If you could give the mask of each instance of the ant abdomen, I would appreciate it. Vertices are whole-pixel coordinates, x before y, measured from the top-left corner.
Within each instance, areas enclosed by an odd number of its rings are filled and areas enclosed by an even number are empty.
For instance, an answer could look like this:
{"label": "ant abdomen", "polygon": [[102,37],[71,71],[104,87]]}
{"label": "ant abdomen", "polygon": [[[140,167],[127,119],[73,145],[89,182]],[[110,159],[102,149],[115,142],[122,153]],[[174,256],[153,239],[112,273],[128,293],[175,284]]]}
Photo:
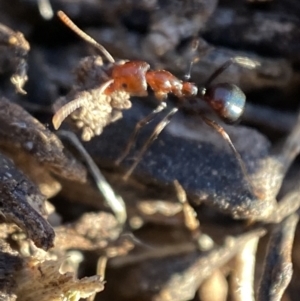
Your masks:
{"label": "ant abdomen", "polygon": [[220,83],[218,84],[212,85],[207,88],[204,95],[204,99],[212,108],[218,115],[221,119],[227,123],[233,123],[239,120],[243,113],[245,106],[246,96],[239,87],[233,84],[227,83]]}

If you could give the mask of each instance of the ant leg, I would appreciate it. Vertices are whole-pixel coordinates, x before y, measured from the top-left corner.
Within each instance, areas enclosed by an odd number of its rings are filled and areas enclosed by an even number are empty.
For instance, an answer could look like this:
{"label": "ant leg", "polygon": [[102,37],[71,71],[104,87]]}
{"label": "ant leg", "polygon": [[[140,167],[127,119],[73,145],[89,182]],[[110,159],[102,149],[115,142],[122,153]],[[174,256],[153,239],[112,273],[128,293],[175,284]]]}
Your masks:
{"label": "ant leg", "polygon": [[141,120],[136,124],[135,128],[128,141],[125,149],[121,155],[116,161],[115,164],[118,165],[121,163],[128,154],[130,150],[134,144],[139,133],[142,128],[154,119],[157,114],[165,109],[167,106],[166,102],[161,102],[150,114]]}
{"label": "ant leg", "polygon": [[259,197],[257,198],[262,198],[263,196],[254,187],[250,178],[243,160],[238,152],[235,147],[226,131],[219,124],[203,115],[204,114],[200,114],[200,116],[205,123],[214,129],[218,133],[219,133],[228,144],[233,152],[240,166],[242,172],[247,183],[249,190],[253,195]]}
{"label": "ant leg", "polygon": [[[197,58],[194,58],[190,61],[187,73],[184,76],[184,80],[189,81],[191,77],[191,73],[193,65],[194,65],[195,61],[197,61]],[[194,37],[192,41],[192,45],[191,49],[193,53],[195,53],[199,46],[199,39],[198,37]]]}
{"label": "ant leg", "polygon": [[[52,122],[55,129],[56,130],[60,127],[63,121],[72,113],[77,109],[85,105],[88,101],[86,98],[82,99],[79,98],[72,101],[61,107],[54,115],[52,119]],[[111,79],[100,86],[99,91],[101,95],[112,82],[113,84],[113,79]]]}
{"label": "ant leg", "polygon": [[207,80],[204,86],[205,87],[209,86],[215,79],[227,69],[230,65],[235,64],[250,69],[252,69],[260,65],[260,63],[251,59],[244,57],[233,57],[235,58],[231,58],[227,61],[211,74],[211,75]]}
{"label": "ant leg", "polygon": [[163,118],[155,128],[151,135],[147,140],[140,151],[138,155],[135,159],[134,162],[130,168],[126,173],[122,179],[127,180],[132,173],[133,171],[141,160],[142,157],[149,147],[168,124],[172,118],[178,110],[179,109],[175,107]]}
{"label": "ant leg", "polygon": [[[207,42],[202,39],[198,36],[194,36],[191,43],[191,55],[192,57],[189,64],[188,69],[188,70],[184,76],[184,80],[187,81],[189,81],[191,77],[192,68],[194,64],[198,62],[201,58],[202,57],[212,50],[213,48],[208,45]],[[196,57],[196,52],[198,49],[197,55]]]}

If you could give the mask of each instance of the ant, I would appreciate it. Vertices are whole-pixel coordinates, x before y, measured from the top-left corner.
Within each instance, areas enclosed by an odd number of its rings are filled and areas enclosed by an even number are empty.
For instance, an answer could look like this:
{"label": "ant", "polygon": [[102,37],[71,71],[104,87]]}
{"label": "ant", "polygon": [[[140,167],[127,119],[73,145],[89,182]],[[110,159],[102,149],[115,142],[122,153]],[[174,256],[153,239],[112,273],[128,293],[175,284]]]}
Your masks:
{"label": "ant", "polygon": [[[174,95],[178,100],[179,104],[189,104],[193,102],[203,101],[207,103],[220,118],[225,122],[231,124],[239,120],[244,111],[246,96],[237,85],[226,83],[211,84],[220,74],[232,64],[236,64],[252,68],[256,67],[258,63],[243,57],[234,57],[227,61],[216,70],[207,80],[203,87],[198,87],[195,83],[181,80],[168,71],[164,70],[151,70],[149,64],[144,61],[122,61],[116,62],[110,53],[100,44],[75,25],[71,19],[62,11],[58,11],[57,15],[65,25],[66,25],[84,40],[102,52],[102,53],[109,63],[102,66],[104,82],[98,88],[99,94],[103,96],[112,97],[115,92],[125,92],[129,97],[134,96],[144,97],[148,95],[147,87],[150,87],[160,104],[147,116],[138,122],[132,134],[122,155],[117,159],[116,164],[119,165],[128,154],[134,143],[141,128],[153,120],[156,115],[167,108],[166,100],[169,94]],[[140,151],[134,162],[123,178],[127,180],[140,161],[145,152],[166,126],[179,109],[178,105],[170,110],[157,126]],[[244,163],[242,159],[225,130],[216,122],[206,117],[203,113],[199,112],[199,114],[205,123],[214,129],[226,140],[236,157],[247,182],[250,190],[254,195],[258,193],[254,189],[249,177]],[[87,101],[76,98],[62,106],[55,114],[52,121],[55,129],[59,128],[64,119],[78,109],[86,107]],[[128,99],[126,99],[127,104],[124,108],[129,108]],[[100,134],[101,129],[95,134]]]}

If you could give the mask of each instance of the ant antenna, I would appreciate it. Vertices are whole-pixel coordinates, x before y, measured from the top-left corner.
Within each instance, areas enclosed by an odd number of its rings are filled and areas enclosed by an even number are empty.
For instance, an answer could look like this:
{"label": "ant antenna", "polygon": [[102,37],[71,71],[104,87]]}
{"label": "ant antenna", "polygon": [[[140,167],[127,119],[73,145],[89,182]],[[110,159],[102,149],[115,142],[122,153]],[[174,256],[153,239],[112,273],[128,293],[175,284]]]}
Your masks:
{"label": "ant antenna", "polygon": [[62,11],[58,11],[57,14],[57,15],[63,23],[67,26],[80,37],[88,43],[92,45],[96,48],[101,51],[108,61],[112,63],[115,63],[115,61],[111,54],[100,44],[95,40],[84,32]]}
{"label": "ant antenna", "polygon": [[[56,131],[59,128],[64,120],[77,109],[85,105],[89,100],[85,98],[81,98],[79,97],[62,106],[54,115],[52,119],[52,123]],[[108,86],[115,80],[111,79],[100,86],[99,91],[99,95],[103,94]]]}
{"label": "ant antenna", "polygon": [[250,59],[246,57],[235,57],[229,59],[214,72],[211,75],[207,80],[204,85],[204,87],[208,87],[213,81],[231,65],[233,64],[237,64],[238,65],[249,69],[253,69],[260,65],[261,64],[257,61]]}

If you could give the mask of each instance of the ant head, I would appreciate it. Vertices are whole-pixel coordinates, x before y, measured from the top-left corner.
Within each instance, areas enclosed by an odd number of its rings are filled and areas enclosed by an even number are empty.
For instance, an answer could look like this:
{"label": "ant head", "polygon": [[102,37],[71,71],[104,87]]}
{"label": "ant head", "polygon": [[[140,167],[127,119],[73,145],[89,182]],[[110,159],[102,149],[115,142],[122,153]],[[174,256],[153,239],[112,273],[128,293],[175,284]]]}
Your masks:
{"label": "ant head", "polygon": [[207,88],[204,95],[204,99],[212,108],[218,115],[221,119],[227,123],[233,123],[239,120],[244,110],[246,97],[244,93],[242,92],[240,88],[233,84],[225,83],[221,83],[212,85]]}

